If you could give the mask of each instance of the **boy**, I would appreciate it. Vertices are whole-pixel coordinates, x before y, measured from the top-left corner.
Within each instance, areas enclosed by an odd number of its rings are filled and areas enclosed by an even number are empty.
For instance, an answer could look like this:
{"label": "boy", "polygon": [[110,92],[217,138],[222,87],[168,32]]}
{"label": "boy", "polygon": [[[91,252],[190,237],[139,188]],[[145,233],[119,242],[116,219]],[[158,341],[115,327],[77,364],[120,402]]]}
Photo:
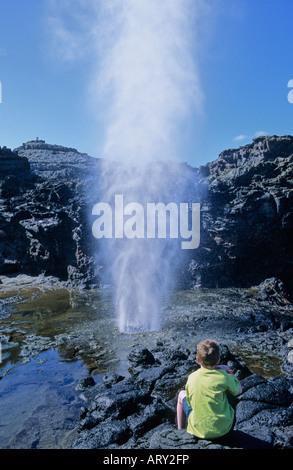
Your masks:
{"label": "boy", "polygon": [[178,429],[183,429],[188,418],[187,432],[200,438],[213,439],[223,436],[233,428],[235,411],[229,403],[227,393],[236,396],[242,392],[242,388],[240,383],[236,378],[228,367],[224,365],[219,365],[220,358],[219,353],[219,344],[210,338],[199,343],[197,347],[197,354],[196,358],[201,367],[193,373],[189,375],[185,389],[179,392],[177,404],[177,421]]}

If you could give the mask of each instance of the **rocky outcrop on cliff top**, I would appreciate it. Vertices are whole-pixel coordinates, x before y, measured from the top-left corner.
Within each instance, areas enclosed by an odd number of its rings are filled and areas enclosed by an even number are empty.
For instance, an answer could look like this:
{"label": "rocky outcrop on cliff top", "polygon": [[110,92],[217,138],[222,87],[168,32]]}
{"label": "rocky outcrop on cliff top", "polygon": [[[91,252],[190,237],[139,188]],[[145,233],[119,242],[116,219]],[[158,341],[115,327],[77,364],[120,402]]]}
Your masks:
{"label": "rocky outcrop on cliff top", "polygon": [[37,140],[33,141],[30,141],[15,149],[15,152],[20,156],[28,160],[31,169],[34,173],[47,179],[61,179],[67,181],[69,181],[77,178],[83,180],[88,179],[93,175],[93,171],[95,168],[99,172],[100,159],[92,157],[85,153],[81,153],[76,150],[77,149],[65,147],[60,145],[51,145],[42,140]]}
{"label": "rocky outcrop on cliff top", "polygon": [[[154,164],[153,170],[171,179],[171,197],[176,199],[176,190],[187,202],[201,202],[201,227],[199,248],[185,254],[185,261],[180,278],[180,286],[224,287],[231,286],[245,287],[259,284],[268,278],[279,278],[290,296],[293,291],[293,246],[291,241],[293,236],[293,136],[267,136],[254,139],[252,143],[238,149],[226,150],[219,155],[218,159],[197,169],[186,165]],[[9,275],[22,273],[35,275],[42,274],[56,276],[72,285],[84,287],[98,284],[101,266],[95,256],[101,245],[92,236],[91,208],[100,198],[101,167],[102,160],[80,153],[76,150],[36,140],[25,143],[13,152],[3,147],[0,156],[0,204],[1,208],[0,225],[0,274]],[[152,168],[148,168],[146,186],[152,181]],[[110,165],[107,170],[111,172],[115,168]]]}
{"label": "rocky outcrop on cliff top", "polygon": [[198,367],[195,363],[195,353],[183,348],[172,350],[159,346],[152,352],[145,348],[134,348],[129,355],[131,375],[129,379],[113,373],[105,374],[102,381],[97,384],[90,376],[81,381],[78,387],[85,402],[85,406],[81,411],[78,436],[73,445],[73,449],[116,449],[234,449],[293,448],[293,380],[285,377],[273,377],[267,380],[260,376],[252,373],[238,357],[231,354],[227,346],[221,345],[221,362],[228,365],[242,384],[243,392],[237,399],[236,410],[236,422],[232,434],[216,440],[199,439],[183,430],[178,430],[175,423],[175,412],[178,391],[185,386],[187,376]]}
{"label": "rocky outcrop on cliff top", "polygon": [[[55,276],[73,286],[87,287],[94,282],[95,276],[90,246],[91,236],[89,231],[87,202],[81,178],[85,176],[92,164],[93,159],[75,151],[45,144],[41,141],[24,145],[23,152],[13,152],[9,149],[2,149],[0,159],[0,275],[15,275],[19,274]],[[41,167],[36,167],[34,172],[30,165],[30,159],[36,152],[46,152],[40,155]],[[67,166],[62,167],[60,160],[63,155],[67,156]],[[47,170],[42,171],[44,162]],[[75,161],[71,158],[74,153]],[[24,147],[27,152],[25,156]]]}

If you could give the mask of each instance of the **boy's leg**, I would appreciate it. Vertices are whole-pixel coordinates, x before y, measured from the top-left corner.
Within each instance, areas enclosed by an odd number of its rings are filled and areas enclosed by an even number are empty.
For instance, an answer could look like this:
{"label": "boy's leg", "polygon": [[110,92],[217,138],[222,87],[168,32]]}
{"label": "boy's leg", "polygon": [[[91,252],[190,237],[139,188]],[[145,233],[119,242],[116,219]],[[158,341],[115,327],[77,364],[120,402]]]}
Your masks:
{"label": "boy's leg", "polygon": [[186,425],[186,416],[183,410],[183,408],[182,401],[185,396],[186,398],[186,392],[185,390],[181,390],[178,395],[177,402],[177,425],[178,429],[184,429]]}

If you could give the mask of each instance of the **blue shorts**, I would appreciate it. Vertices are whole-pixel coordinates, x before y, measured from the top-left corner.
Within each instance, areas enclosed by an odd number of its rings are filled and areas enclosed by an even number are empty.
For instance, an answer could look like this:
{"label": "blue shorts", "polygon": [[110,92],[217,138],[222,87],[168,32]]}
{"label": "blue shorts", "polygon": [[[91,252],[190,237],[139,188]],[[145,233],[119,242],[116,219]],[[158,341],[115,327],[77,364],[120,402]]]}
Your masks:
{"label": "blue shorts", "polygon": [[187,403],[187,399],[185,396],[182,401],[183,412],[185,413],[187,420],[192,410],[192,407]]}

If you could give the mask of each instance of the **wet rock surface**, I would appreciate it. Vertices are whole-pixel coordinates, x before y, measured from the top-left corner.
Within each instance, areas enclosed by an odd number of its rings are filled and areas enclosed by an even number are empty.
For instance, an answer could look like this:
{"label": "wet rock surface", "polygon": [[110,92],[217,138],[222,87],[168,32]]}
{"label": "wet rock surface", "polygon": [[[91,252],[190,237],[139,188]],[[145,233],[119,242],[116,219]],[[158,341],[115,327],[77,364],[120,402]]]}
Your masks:
{"label": "wet rock surface", "polygon": [[[271,291],[272,296],[263,298],[263,290],[267,291],[267,286],[280,285],[274,278],[249,290],[233,290],[187,291],[169,304],[174,306],[174,312],[170,313],[167,330],[163,328],[152,347],[138,346],[132,349],[128,356],[129,377],[115,374],[102,376],[102,380],[82,393],[85,405],[81,412],[77,438],[72,448],[195,449],[259,449],[292,448],[293,444],[293,394],[292,366],[290,362],[293,328],[292,306],[285,300],[280,305],[280,298]],[[221,339],[221,363],[228,365],[242,384],[243,392],[237,399],[236,414],[236,423],[232,434],[214,441],[202,440],[190,435],[184,430],[177,430],[175,423],[175,415],[177,396],[180,389],[184,388],[188,375],[196,369],[194,345],[208,333],[209,336]],[[279,357],[280,369],[269,363],[267,378],[251,370],[245,359],[246,355],[243,351],[260,355],[264,361]],[[121,423],[119,438],[116,442],[117,434],[111,434],[111,422],[118,430]],[[237,354],[231,353],[230,348],[242,350],[241,359]],[[251,365],[255,366],[254,360],[250,360]]]}
{"label": "wet rock surface", "polygon": [[[104,376],[103,381],[85,389],[82,396],[86,403],[81,413],[77,438],[73,444],[74,449],[110,448],[143,449],[223,449],[239,448],[243,449],[280,448],[293,448],[293,379],[286,377],[273,377],[268,380],[250,371],[237,357],[230,353],[226,345],[221,345],[221,362],[229,365],[241,380],[243,392],[237,399],[235,428],[230,435],[213,441],[200,439],[190,435],[184,430],[177,430],[175,423],[176,402],[178,391],[184,387],[188,375],[198,367],[194,361],[194,353],[186,349],[171,350],[158,347],[153,353],[143,348],[137,348],[130,353],[130,358],[141,356],[141,361],[137,361],[138,369],[132,366],[132,375],[128,379],[114,374],[111,378]],[[154,360],[149,363],[145,362],[146,351],[149,357],[153,356]]]}
{"label": "wet rock surface", "polygon": [[[59,373],[57,393],[45,395],[47,406],[36,402],[26,420],[9,443],[9,448],[66,448],[74,447],[81,448],[214,448],[260,446],[291,448],[292,418],[292,370],[293,306],[284,300],[280,303],[279,288],[263,299],[263,286],[279,286],[279,282],[270,279],[262,285],[247,289],[192,289],[174,293],[164,308],[161,331],[125,335],[117,332],[109,299],[100,291],[74,291],[65,289],[54,277],[46,288],[47,277],[34,278],[19,276],[19,288],[10,281],[3,285],[8,290],[0,296],[0,310],[1,316],[0,337],[4,370],[0,377],[2,389],[12,377],[50,351],[59,351],[63,360],[83,363],[87,367],[76,384],[71,376],[62,378],[62,368],[53,369]],[[243,393],[237,400],[237,426],[229,441],[217,442],[198,440],[183,431],[178,431],[175,425],[176,395],[184,387],[188,374],[196,368],[195,359],[195,345],[207,336],[213,337],[221,343],[221,362],[229,366],[242,383]],[[72,409],[72,398],[77,393],[78,409]],[[46,407],[49,415],[50,429],[46,428]],[[19,389],[26,402],[25,390],[21,392],[21,379]],[[50,385],[55,390],[55,378]],[[44,361],[44,375],[48,365]],[[12,409],[16,406],[10,403],[8,409]]]}
{"label": "wet rock surface", "polygon": [[[96,320],[79,325],[75,331],[58,331],[47,335],[41,330],[27,333],[20,324],[4,323],[14,314],[13,304],[23,302],[17,291],[18,287],[38,286],[42,289],[91,289],[99,286],[102,266],[95,256],[101,247],[92,236],[92,221],[89,217],[92,207],[100,198],[100,161],[75,150],[38,141],[29,142],[14,151],[1,147],[0,152],[0,286],[2,292],[14,291],[10,297],[1,297],[0,308],[2,353],[7,356],[15,344],[19,344],[19,355],[24,363],[44,351],[62,347],[68,355],[87,363],[89,374],[109,370],[98,383],[86,377],[79,385],[85,402],[74,447],[177,448],[202,448],[215,446],[242,447],[249,446],[292,447],[292,379],[293,365],[292,350],[293,326],[292,321],[293,263],[293,136],[271,136],[257,138],[247,146],[222,152],[217,160],[197,169],[182,165],[171,170],[166,163],[159,171],[170,171],[173,188],[185,185],[184,201],[201,203],[201,241],[198,249],[187,254],[180,276],[179,288],[190,289],[176,295],[164,311],[165,322],[161,332],[152,335],[138,340],[141,350],[134,349],[129,356],[129,375],[114,372],[119,359],[111,349],[112,330],[101,346]],[[176,428],[174,422],[176,395],[194,366],[194,345],[207,334],[221,341],[223,360],[236,370],[245,390],[238,400],[236,426],[232,441],[222,443],[197,440]],[[250,370],[255,356],[264,358],[268,379]],[[230,352],[231,348],[242,350],[242,357],[249,356],[246,363]]]}

